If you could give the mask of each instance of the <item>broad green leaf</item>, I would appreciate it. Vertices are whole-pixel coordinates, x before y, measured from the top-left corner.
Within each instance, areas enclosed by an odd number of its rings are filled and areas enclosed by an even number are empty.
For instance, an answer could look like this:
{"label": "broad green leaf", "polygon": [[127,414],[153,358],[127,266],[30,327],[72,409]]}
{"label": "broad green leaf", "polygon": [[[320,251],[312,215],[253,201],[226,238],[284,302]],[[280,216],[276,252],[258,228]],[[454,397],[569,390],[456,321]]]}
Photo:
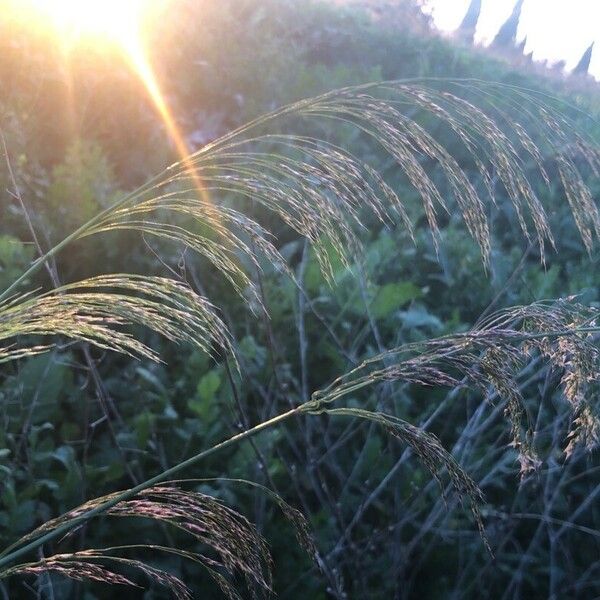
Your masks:
{"label": "broad green leaf", "polygon": [[198,396],[203,401],[207,402],[213,399],[215,394],[219,390],[221,383],[221,378],[217,371],[213,370],[202,377],[197,387]]}
{"label": "broad green leaf", "polygon": [[392,283],[381,286],[371,306],[372,315],[376,318],[384,318],[390,315],[393,311],[398,309],[410,301],[421,297],[422,293],[420,289],[410,282],[404,282],[400,283]]}

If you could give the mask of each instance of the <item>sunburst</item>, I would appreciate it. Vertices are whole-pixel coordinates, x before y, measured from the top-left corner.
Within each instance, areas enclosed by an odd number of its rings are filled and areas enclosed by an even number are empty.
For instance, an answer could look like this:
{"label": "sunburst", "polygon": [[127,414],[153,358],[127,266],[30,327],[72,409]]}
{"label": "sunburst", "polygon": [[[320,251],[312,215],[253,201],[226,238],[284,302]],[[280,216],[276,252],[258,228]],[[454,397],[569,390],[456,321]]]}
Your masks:
{"label": "sunburst", "polygon": [[146,31],[173,0],[0,0],[0,7],[3,13],[16,16],[32,29],[43,29],[52,34],[67,53],[78,50],[80,41],[98,48],[118,49],[145,86],[184,165],[188,165],[190,174],[200,194],[204,196],[200,180],[189,162],[190,148],[179,129],[162,92],[149,59],[145,41]]}

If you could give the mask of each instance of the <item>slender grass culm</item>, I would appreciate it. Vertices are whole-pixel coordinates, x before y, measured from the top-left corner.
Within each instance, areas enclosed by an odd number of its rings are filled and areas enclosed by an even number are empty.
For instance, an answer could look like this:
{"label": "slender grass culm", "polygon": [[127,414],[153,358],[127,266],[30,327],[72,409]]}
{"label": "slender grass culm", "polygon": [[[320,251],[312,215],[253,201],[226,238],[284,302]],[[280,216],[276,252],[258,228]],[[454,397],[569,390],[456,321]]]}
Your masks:
{"label": "slender grass culm", "polygon": [[[543,185],[560,185],[586,249],[591,252],[600,233],[600,214],[586,180],[600,175],[600,147],[568,117],[571,108],[538,93],[484,81],[414,80],[375,83],[341,89],[286,106],[259,118],[205,146],[182,163],[175,164],[95,216],[39,258],[0,295],[0,363],[47,352],[64,337],[137,358],[160,360],[155,350],[132,335],[131,326],[143,326],[174,342],[190,344],[237,369],[235,346],[217,307],[178,279],[125,273],[97,276],[44,291],[25,289],[32,276],[73,242],[112,231],[125,230],[180,243],[207,259],[259,316],[267,312],[254,275],[266,260],[299,285],[273,234],[243,212],[218,200],[223,193],[263,208],[312,245],[324,277],[334,285],[333,255],[349,268],[362,264],[361,233],[366,217],[405,228],[414,241],[417,226],[405,202],[377,169],[347,149],[315,136],[289,134],[300,120],[312,125],[326,120],[357,131],[366,142],[380,146],[419,197],[435,250],[443,244],[439,223],[451,212],[459,212],[488,269],[492,259],[490,220],[499,188],[508,196],[522,235],[538,249],[541,260],[555,244],[549,218],[523,161],[532,162]],[[129,555],[133,552],[173,555],[199,563],[229,598],[240,598],[240,578],[255,595],[268,595],[272,589],[271,560],[264,536],[246,518],[209,495],[188,490],[193,481],[178,480],[180,476],[202,477],[201,462],[209,456],[298,417],[318,415],[363,420],[381,427],[408,446],[440,485],[445,478],[459,498],[466,500],[488,549],[479,487],[435,436],[397,416],[356,406],[357,391],[393,381],[424,386],[470,387],[505,399],[508,424],[523,476],[539,466],[523,399],[515,382],[519,368],[535,357],[555,368],[574,417],[565,453],[570,454],[576,446],[595,447],[600,431],[591,394],[600,376],[600,356],[596,341],[600,328],[598,311],[571,298],[515,307],[488,315],[468,331],[404,345],[374,355],[300,403],[191,457],[131,488],[91,500],[30,532],[0,553],[0,578],[51,572],[73,579],[137,586],[124,572],[136,570],[182,599],[192,595],[181,579]],[[39,555],[49,541],[67,538],[87,521],[100,516],[112,519],[142,517],[185,532],[210,550],[210,555],[172,546],[141,543]],[[311,540],[305,518],[272,490],[264,490],[296,528],[300,542],[319,564],[323,560]],[[458,143],[469,157],[469,164],[460,166],[448,148]],[[527,127],[513,118],[515,103],[527,122]]]}

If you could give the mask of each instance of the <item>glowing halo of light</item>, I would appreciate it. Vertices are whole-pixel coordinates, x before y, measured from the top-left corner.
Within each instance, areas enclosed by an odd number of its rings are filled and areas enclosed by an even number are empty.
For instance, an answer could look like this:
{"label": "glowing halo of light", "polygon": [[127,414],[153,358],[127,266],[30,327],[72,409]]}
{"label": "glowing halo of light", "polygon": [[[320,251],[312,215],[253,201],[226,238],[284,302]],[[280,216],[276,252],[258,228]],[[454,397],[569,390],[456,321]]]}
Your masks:
{"label": "glowing halo of light", "polygon": [[154,3],[152,0],[4,0],[0,5],[3,11],[9,10],[27,20],[34,26],[52,29],[63,39],[75,40],[84,37],[91,37],[99,41],[120,43],[128,38]]}
{"label": "glowing halo of light", "polygon": [[116,47],[142,82],[165,126],[184,168],[190,176],[201,198],[208,201],[206,191],[199,176],[190,159],[191,149],[180,131],[162,92],[147,55],[144,40],[144,26],[149,17],[165,8],[171,0],[0,0],[0,11],[18,18],[32,29],[39,29],[53,34],[67,64],[69,54],[81,41],[90,42],[97,48]]}

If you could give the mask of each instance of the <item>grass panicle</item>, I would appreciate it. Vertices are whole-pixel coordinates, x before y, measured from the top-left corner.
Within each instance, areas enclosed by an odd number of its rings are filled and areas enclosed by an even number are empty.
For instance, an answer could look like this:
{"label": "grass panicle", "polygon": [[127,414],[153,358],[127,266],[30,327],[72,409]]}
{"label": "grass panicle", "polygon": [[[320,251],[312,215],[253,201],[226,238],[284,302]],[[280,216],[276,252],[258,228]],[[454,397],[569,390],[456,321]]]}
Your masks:
{"label": "grass panicle", "polygon": [[[346,267],[363,261],[361,238],[366,216],[406,229],[414,241],[420,211],[437,250],[445,213],[458,213],[479,249],[485,266],[490,268],[492,241],[490,216],[501,193],[508,198],[525,239],[534,240],[543,261],[547,245],[555,246],[548,215],[537,194],[537,184],[553,185],[549,174],[555,169],[585,248],[590,252],[600,234],[600,213],[585,178],[600,175],[600,148],[567,116],[568,108],[545,96],[509,86],[478,81],[414,80],[374,83],[340,89],[278,109],[210,143],[97,214],[39,259],[0,295],[0,362],[12,361],[49,350],[61,336],[148,360],[159,360],[156,351],[133,335],[141,325],[175,342],[191,344],[215,356],[232,355],[232,338],[213,305],[178,279],[126,274],[104,275],[64,285],[52,291],[23,293],[19,287],[73,241],[112,231],[129,230],[188,247],[209,261],[242,297],[262,301],[253,281],[265,260],[293,279],[292,269],[280,254],[276,239],[253,213],[267,212],[311,244],[326,280],[333,283],[332,249]],[[467,332],[405,345],[373,356],[311,396],[310,400],[235,435],[129,489],[95,499],[37,528],[0,554],[0,576],[54,572],[68,577],[124,585],[138,585],[119,571],[136,569],[183,600],[191,595],[181,580],[140,560],[119,554],[137,549],[168,552],[200,562],[229,598],[240,598],[232,581],[240,575],[255,594],[271,593],[271,560],[264,539],[249,521],[214,498],[167,483],[178,472],[223,449],[299,415],[319,413],[363,419],[379,424],[408,445],[438,482],[444,469],[455,492],[468,499],[484,539],[480,489],[436,437],[395,416],[353,406],[332,406],[382,382],[434,386],[470,386],[506,400],[506,414],[524,475],[539,464],[527,408],[517,385],[518,369],[536,353],[557,371],[573,416],[566,452],[569,456],[578,445],[593,448],[599,440],[600,425],[590,400],[598,385],[597,312],[570,299],[511,308],[486,317]],[[55,554],[41,560],[12,566],[19,557],[67,534],[99,514],[114,518],[144,518],[175,527],[210,550],[202,555],[181,549],[144,545]],[[353,150],[313,136],[269,132],[269,127],[288,132],[301,119],[307,131],[316,131],[320,120],[334,121],[343,130],[354,129],[362,145],[374,144],[389,156],[393,176],[408,182],[420,204],[396,193],[388,176],[356,155]],[[284,502],[279,505],[296,528],[303,545],[317,556],[303,516]],[[463,156],[460,163],[454,153],[459,147]]]}
{"label": "grass panicle", "polygon": [[595,341],[599,331],[597,324],[599,314],[597,310],[577,303],[573,297],[552,302],[537,302],[530,305],[514,307],[497,312],[478,323],[468,332],[404,345],[372,357],[336,380],[326,388],[313,394],[313,401],[317,407],[329,405],[364,388],[391,381],[417,385],[455,387],[469,384],[487,395],[494,393],[506,401],[506,413],[511,427],[512,443],[518,450],[523,476],[541,464],[531,443],[533,433],[531,424],[527,423],[527,410],[515,379],[520,367],[538,352],[561,376],[562,391],[573,412],[573,427],[569,434],[569,443],[565,451],[569,456],[580,442],[590,449],[598,443],[599,421],[592,404],[593,394],[600,379],[600,351]]}
{"label": "grass panicle", "polygon": [[[210,553],[191,553],[174,548],[153,546],[145,544],[100,550],[92,549],[77,552],[56,554],[35,563],[27,563],[9,568],[0,574],[0,578],[21,574],[33,574],[50,571],[80,580],[88,579],[125,585],[135,585],[132,581],[106,567],[106,562],[112,566],[132,566],[154,581],[171,589],[176,598],[191,598],[189,591],[179,579],[161,570],[156,569],[140,561],[114,555],[114,550],[147,549],[174,553],[201,564],[230,597],[234,589],[230,580],[241,574],[254,595],[269,594],[272,582],[272,562],[266,542],[253,525],[244,517],[211,496],[195,491],[184,490],[178,485],[169,483],[146,489],[129,499],[118,502],[104,513],[108,517],[148,519],[174,527],[189,534]],[[20,545],[37,538],[81,516],[118,495],[112,494],[89,501],[56,519],[50,520],[19,540]],[[287,516],[294,510],[281,500]],[[294,511],[293,523],[303,523]]]}
{"label": "grass panicle", "polygon": [[[586,248],[591,251],[600,231],[600,214],[584,177],[588,169],[592,175],[600,173],[600,153],[595,143],[567,115],[563,105],[537,93],[481,81],[417,80],[375,83],[341,89],[286,106],[233,131],[172,166],[89,221],[51,251],[52,256],[73,240],[112,230],[127,229],[183,244],[210,260],[240,294],[254,286],[239,257],[243,255],[259,267],[259,254],[292,275],[269,233],[247,214],[249,210],[238,211],[220,201],[223,196],[237,197],[242,206],[255,203],[272,212],[312,244],[326,278],[332,279],[330,248],[347,264],[361,257],[360,231],[366,211],[385,221],[404,225],[411,234],[414,228],[405,198],[399,198],[377,169],[347,149],[316,137],[262,132],[268,127],[293,128],[293,119],[304,119],[309,127],[325,119],[353,128],[385,150],[420,198],[435,245],[439,244],[440,212],[454,211],[451,199],[481,251],[484,264],[489,265],[491,249],[489,214],[501,190],[510,200],[525,238],[535,238],[543,260],[546,244],[555,245],[546,212],[531,182],[537,175],[550,186],[549,169],[558,170],[565,195]],[[459,164],[450,150],[461,146],[468,159]],[[35,262],[35,270],[42,266],[43,260]]]}
{"label": "grass panicle", "polygon": [[0,305],[0,343],[8,344],[0,349],[0,360],[4,362],[49,350],[52,345],[15,348],[7,342],[20,337],[61,336],[91,343],[97,347],[157,361],[159,357],[150,347],[136,338],[126,328],[133,325],[144,326],[175,342],[189,343],[213,355],[214,344],[234,357],[230,337],[226,327],[216,313],[215,307],[185,284],[168,278],[121,274],[115,274],[90,278],[73,284],[68,284],[49,292],[18,297]]}

